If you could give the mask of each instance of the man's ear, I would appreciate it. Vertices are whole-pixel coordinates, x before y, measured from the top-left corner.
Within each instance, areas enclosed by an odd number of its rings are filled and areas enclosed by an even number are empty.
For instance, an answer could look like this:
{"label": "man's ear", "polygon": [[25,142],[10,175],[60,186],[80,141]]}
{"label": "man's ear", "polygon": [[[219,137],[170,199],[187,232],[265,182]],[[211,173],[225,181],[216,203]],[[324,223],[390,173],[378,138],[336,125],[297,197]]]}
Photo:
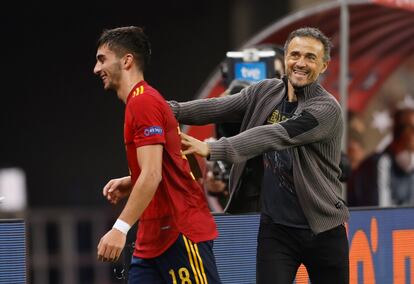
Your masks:
{"label": "man's ear", "polygon": [[125,55],[124,56],[122,60],[123,66],[125,69],[129,69],[133,65],[134,57],[132,54],[128,53]]}
{"label": "man's ear", "polygon": [[320,73],[323,74],[326,70],[329,64],[329,61],[324,61],[323,64],[323,66]]}

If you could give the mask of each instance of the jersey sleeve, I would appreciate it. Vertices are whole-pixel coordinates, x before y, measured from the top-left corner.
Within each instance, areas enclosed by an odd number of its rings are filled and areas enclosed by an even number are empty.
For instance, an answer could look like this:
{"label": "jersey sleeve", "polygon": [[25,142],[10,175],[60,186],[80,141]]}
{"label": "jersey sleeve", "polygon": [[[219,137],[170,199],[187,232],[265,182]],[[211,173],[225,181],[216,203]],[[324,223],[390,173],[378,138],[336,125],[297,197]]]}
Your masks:
{"label": "jersey sleeve", "polygon": [[136,98],[129,106],[129,111],[131,112],[133,119],[133,125],[134,141],[136,148],[148,145],[161,144],[165,144],[165,113],[163,109],[161,104],[155,99],[151,96],[140,95],[142,96]]}

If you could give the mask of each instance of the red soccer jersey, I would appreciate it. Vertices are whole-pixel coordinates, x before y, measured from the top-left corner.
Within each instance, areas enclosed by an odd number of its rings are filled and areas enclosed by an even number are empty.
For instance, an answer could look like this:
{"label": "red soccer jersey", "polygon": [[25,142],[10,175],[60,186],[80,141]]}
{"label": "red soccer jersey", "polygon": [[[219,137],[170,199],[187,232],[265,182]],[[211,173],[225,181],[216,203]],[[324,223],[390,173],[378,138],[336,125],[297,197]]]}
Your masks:
{"label": "red soccer jersey", "polygon": [[204,193],[201,187],[193,178],[188,161],[181,153],[181,143],[178,124],[169,106],[161,95],[144,81],[140,81],[132,90],[128,96],[126,105],[125,116],[124,134],[128,163],[131,175],[132,185],[136,182],[140,173],[140,169],[137,158],[136,148],[147,145],[163,144],[162,179],[153,198],[139,220],[134,255],[143,258],[152,258],[160,255],[174,243],[180,232],[195,243],[215,239],[217,235],[216,225],[208,207]]}

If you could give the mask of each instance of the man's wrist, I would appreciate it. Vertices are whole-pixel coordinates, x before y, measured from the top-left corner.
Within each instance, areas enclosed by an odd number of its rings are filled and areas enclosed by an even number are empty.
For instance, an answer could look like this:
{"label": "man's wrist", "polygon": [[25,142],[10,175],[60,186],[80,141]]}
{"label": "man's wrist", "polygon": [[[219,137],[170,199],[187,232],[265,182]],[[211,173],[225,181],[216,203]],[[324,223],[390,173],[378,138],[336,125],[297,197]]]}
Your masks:
{"label": "man's wrist", "polygon": [[129,224],[124,221],[120,219],[117,219],[112,228],[116,229],[123,233],[123,234],[127,235],[128,232],[131,227]]}
{"label": "man's wrist", "polygon": [[205,152],[207,152],[206,155],[206,159],[209,160],[210,160],[211,152],[210,142],[205,142],[207,151]]}

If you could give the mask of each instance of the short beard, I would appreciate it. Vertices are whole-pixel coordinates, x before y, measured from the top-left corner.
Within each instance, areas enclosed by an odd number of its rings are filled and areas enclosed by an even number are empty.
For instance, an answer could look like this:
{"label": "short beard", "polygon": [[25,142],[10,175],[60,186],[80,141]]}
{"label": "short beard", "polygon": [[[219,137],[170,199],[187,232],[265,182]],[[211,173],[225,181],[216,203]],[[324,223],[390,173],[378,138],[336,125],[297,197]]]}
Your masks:
{"label": "short beard", "polygon": [[115,91],[116,89],[114,85],[114,83],[113,85],[110,81],[107,86],[104,86],[105,91]]}
{"label": "short beard", "polygon": [[288,79],[290,83],[295,90],[298,89],[302,89],[307,86],[313,83],[314,82],[307,83],[306,85],[306,83],[302,85],[295,84],[290,78],[289,76]]}

